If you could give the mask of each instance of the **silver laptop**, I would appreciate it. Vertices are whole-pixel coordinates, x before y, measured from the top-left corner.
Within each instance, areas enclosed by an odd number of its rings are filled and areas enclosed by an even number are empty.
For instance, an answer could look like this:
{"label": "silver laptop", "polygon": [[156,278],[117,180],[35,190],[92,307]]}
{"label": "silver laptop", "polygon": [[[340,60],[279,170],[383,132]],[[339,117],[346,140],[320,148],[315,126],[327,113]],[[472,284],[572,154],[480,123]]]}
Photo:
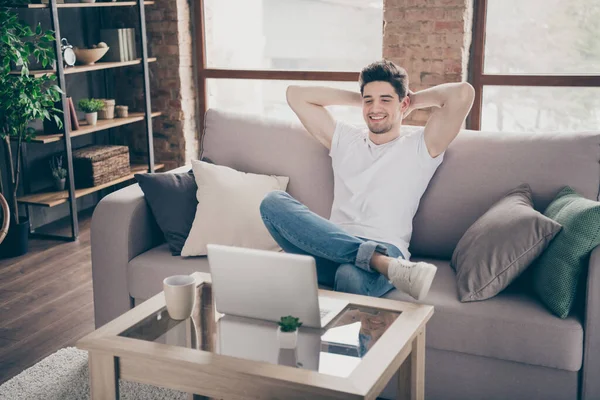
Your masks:
{"label": "silver laptop", "polygon": [[320,328],[325,326],[347,306],[348,302],[322,296],[318,296],[318,287],[315,261],[313,257],[293,254],[209,244],[207,245],[213,292],[218,313],[268,320],[278,322],[282,316],[291,315],[300,319],[304,326]]}

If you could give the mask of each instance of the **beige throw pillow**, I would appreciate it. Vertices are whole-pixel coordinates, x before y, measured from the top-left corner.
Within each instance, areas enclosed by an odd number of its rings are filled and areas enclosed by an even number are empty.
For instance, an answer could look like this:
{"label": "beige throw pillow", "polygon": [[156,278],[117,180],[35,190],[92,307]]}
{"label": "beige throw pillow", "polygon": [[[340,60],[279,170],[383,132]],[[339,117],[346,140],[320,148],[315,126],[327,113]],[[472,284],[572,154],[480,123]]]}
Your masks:
{"label": "beige throw pillow", "polygon": [[195,179],[198,187],[197,194],[198,205],[192,227],[181,252],[181,256],[201,256],[207,254],[206,244],[217,244],[267,250],[280,251],[279,247],[265,227],[261,217],[259,207],[262,200],[267,193],[274,190],[286,190],[289,181],[288,177],[271,176],[240,172],[228,167],[215,165],[197,160],[192,160],[192,167]]}

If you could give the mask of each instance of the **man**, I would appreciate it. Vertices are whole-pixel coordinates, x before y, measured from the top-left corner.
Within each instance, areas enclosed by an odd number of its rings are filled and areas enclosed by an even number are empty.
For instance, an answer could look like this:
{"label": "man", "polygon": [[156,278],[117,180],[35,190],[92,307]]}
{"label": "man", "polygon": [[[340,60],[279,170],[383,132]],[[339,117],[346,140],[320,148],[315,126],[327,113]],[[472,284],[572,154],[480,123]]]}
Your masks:
{"label": "man", "polygon": [[[316,258],[319,281],[333,286],[335,290],[380,297],[394,287],[421,301],[427,294],[436,272],[434,264],[411,262],[408,249],[412,231],[412,221],[421,198],[437,168],[442,162],[445,150],[457,135],[473,103],[474,89],[466,82],[444,84],[415,93],[409,90],[407,72],[390,61],[382,60],[365,67],[359,77],[360,93],[323,87],[290,86],[287,90],[287,101],[309,133],[329,150],[334,174],[334,199],[329,221],[320,217],[282,190],[269,193],[261,203],[261,214],[268,231],[286,252],[312,255]],[[334,105],[362,106],[363,116],[368,128],[364,130],[334,119],[325,107]],[[405,134],[402,130],[402,120],[414,110],[433,106],[433,111],[425,127]]]}

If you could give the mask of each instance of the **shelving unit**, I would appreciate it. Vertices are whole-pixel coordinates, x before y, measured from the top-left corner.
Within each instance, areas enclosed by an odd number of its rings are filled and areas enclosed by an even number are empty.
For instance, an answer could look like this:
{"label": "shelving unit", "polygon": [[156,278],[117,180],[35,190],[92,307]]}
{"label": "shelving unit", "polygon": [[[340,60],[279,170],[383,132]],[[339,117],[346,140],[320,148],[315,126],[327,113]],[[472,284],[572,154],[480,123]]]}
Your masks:
{"label": "shelving unit", "polygon": [[[58,3],[56,8],[84,8],[105,7],[134,6],[138,3],[134,1],[121,1],[117,2],[106,2],[84,3]],[[25,4],[21,5],[15,5],[14,8],[19,8],[40,9],[49,8],[52,6],[49,4]],[[153,5],[155,1],[145,1],[143,5]]]}
{"label": "shelving unit", "polygon": [[[63,142],[66,159],[67,179],[68,187],[63,191],[53,191],[49,190],[36,193],[26,190],[26,194],[18,198],[18,203],[25,205],[29,216],[29,207],[54,207],[68,202],[71,222],[71,235],[66,237],[54,235],[30,233],[36,236],[72,240],[76,240],[79,234],[76,199],[133,179],[136,172],[152,172],[164,168],[163,164],[154,164],[152,118],[160,116],[162,112],[152,112],[151,108],[148,63],[155,62],[156,58],[148,57],[145,14],[145,5],[154,5],[154,1],[130,1],[83,3],[58,3],[54,0],[50,0],[48,4],[26,4],[12,6],[16,8],[39,9],[49,9],[51,28],[55,33],[56,39],[54,45],[56,60],[55,69],[33,70],[29,71],[29,75],[37,77],[56,74],[58,86],[66,92],[65,75],[141,65],[143,76],[144,103],[143,112],[130,112],[128,117],[108,120],[98,120],[97,125],[91,126],[84,121],[79,121],[80,129],[71,131],[70,113],[65,92],[61,96],[64,133],[38,135],[30,143],[41,145],[50,143]],[[61,36],[59,22],[59,9],[74,8],[102,8],[104,7],[136,7],[139,17],[139,28],[137,32],[141,40],[141,58],[122,62],[98,62],[92,65],[77,65],[73,67],[64,67],[61,50]],[[75,189],[71,138],[89,134],[144,121],[147,140],[147,164],[131,164],[131,171],[128,175],[118,178],[104,184],[86,188]],[[23,173],[26,177],[28,173],[27,156],[27,143],[22,146],[23,166]]]}
{"label": "shelving unit", "polygon": [[[138,59],[136,60],[127,61],[121,62],[99,62],[93,65],[78,65],[65,69],[64,72],[65,75],[101,70],[124,67],[128,66],[137,65],[141,64],[142,60]],[[57,72],[53,70],[30,70],[29,73],[30,76],[39,77],[46,75],[53,75]],[[158,60],[154,57],[148,59],[148,63]],[[18,71],[14,71],[9,74],[14,75],[18,75],[21,73]]]}
{"label": "shelving unit", "polygon": [[[69,194],[67,190],[62,191],[44,192],[25,196],[18,198],[18,202],[22,204],[26,204],[35,206],[54,207],[69,201]],[[75,197],[79,198],[117,184],[130,180],[134,178],[134,174],[147,171],[147,165],[133,164],[131,166],[131,173],[127,175],[110,181],[104,184],[87,188],[75,189]],[[157,170],[164,168],[164,164],[157,164],[153,167]]]}
{"label": "shelving unit", "polygon": [[[110,120],[98,120],[96,125],[91,126],[84,120],[79,120],[80,129],[75,131],[71,131],[71,138],[89,134],[137,122],[143,121],[145,117],[145,113],[130,113],[128,117],[124,118],[117,118]],[[63,139],[64,133],[56,133],[58,134],[41,135],[37,135],[34,139],[30,140],[30,143],[41,143],[45,144],[59,141]],[[161,112],[153,112],[151,117],[156,117],[161,115]]]}

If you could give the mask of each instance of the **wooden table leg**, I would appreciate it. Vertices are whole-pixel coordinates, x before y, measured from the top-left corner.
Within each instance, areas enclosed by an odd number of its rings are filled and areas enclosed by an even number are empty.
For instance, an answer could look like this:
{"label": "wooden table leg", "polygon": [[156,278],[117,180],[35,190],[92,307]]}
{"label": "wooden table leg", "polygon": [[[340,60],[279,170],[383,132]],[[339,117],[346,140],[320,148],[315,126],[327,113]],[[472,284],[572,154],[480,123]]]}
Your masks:
{"label": "wooden table leg", "polygon": [[425,327],[413,340],[411,353],[401,366],[398,372],[398,399],[407,400],[422,400],[425,398],[424,393],[425,358]]}
{"label": "wooden table leg", "polygon": [[91,400],[115,400],[119,398],[119,392],[118,375],[116,369],[116,358],[113,356],[108,354],[90,351],[88,356],[89,370],[90,388]]}

